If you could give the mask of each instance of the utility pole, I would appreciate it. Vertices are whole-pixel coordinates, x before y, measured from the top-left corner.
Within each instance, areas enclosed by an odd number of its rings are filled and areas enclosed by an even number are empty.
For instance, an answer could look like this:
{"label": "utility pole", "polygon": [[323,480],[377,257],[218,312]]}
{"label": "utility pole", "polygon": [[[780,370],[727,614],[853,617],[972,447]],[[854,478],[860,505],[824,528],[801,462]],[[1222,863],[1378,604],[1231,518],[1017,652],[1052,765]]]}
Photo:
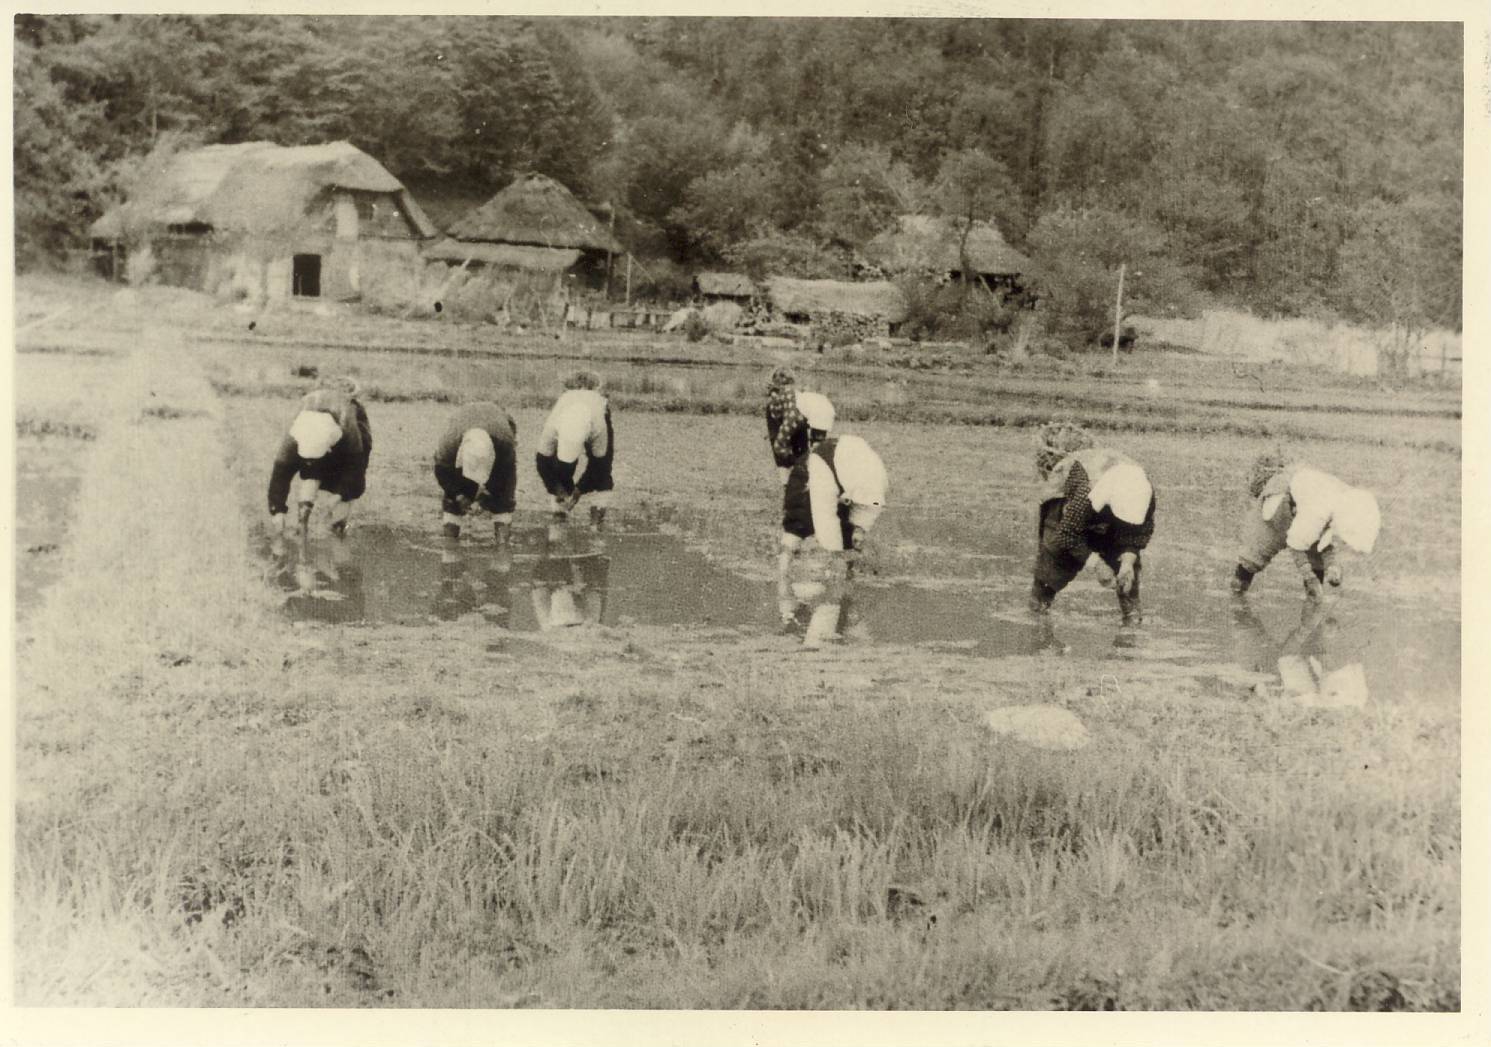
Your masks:
{"label": "utility pole", "polygon": [[605,205],[608,212],[610,238],[607,246],[606,259],[606,273],[605,296],[610,301],[612,275],[613,271],[613,259],[612,246],[615,242],[615,210],[613,202],[609,201]]}
{"label": "utility pole", "polygon": [[1115,305],[1114,329],[1112,351],[1112,360],[1116,365],[1118,358],[1119,345],[1121,334],[1122,305],[1124,281],[1126,269],[1126,263],[1121,263],[1118,279],[1117,294]]}

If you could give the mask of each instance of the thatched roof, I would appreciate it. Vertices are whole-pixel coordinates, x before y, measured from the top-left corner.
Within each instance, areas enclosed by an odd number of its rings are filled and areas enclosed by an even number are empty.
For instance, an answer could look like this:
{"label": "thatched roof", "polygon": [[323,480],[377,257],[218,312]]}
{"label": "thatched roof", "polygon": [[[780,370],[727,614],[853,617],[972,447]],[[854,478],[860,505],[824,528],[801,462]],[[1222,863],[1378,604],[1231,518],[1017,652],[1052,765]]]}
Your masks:
{"label": "thatched roof", "polygon": [[767,296],[773,308],[784,314],[824,315],[834,312],[855,316],[884,319],[896,324],[906,317],[907,303],[902,291],[890,281],[857,283],[829,280],[806,280],[782,277],[770,277],[766,280]]}
{"label": "thatched roof", "polygon": [[[959,230],[951,219],[919,215],[904,215],[899,218],[897,228],[880,233],[862,251],[866,258],[891,273],[959,271],[963,268],[959,253]],[[1030,272],[1030,260],[1005,242],[997,228],[990,223],[974,223],[969,233],[967,248],[970,263],[977,274],[987,276],[1008,276]]]}
{"label": "thatched roof", "polygon": [[540,173],[520,177],[484,204],[453,224],[448,232],[460,241],[478,241],[620,253],[620,248],[603,225],[561,184]]}
{"label": "thatched roof", "polygon": [[696,277],[694,282],[699,293],[712,296],[750,298],[757,294],[758,290],[753,280],[748,275],[723,272],[701,272]]}
{"label": "thatched roof", "polygon": [[495,267],[546,272],[564,272],[580,259],[582,253],[578,249],[537,247],[522,245],[459,241],[449,238],[444,238],[426,246],[422,252],[427,259],[455,263],[469,262]]}
{"label": "thatched roof", "polygon": [[130,200],[103,215],[89,230],[96,238],[121,238],[128,230],[180,224],[202,224],[220,232],[265,233],[287,229],[299,223],[322,192],[339,189],[395,195],[416,236],[427,238],[438,234],[403,185],[377,161],[347,141],[312,146],[284,147],[268,142],[209,146],[172,156],[161,175]]}

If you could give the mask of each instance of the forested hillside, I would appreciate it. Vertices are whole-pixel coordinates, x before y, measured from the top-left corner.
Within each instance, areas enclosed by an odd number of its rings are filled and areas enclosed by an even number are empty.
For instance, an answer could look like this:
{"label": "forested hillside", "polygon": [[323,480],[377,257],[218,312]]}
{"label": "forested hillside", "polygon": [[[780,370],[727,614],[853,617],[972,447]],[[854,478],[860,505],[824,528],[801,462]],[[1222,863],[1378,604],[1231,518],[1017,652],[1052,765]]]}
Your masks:
{"label": "forested hillside", "polygon": [[1079,295],[1127,261],[1136,307],[1185,309],[1203,297],[1286,314],[1320,313],[1377,323],[1460,325],[1462,34],[1458,24],[825,20],[18,16],[15,25],[15,201],[19,263],[34,266],[81,242],[86,228],[153,148],[260,139],[296,144],[346,138],[381,160],[416,192],[438,222],[497,191],[517,172],[538,169],[566,183],[592,205],[613,204],[620,238],[657,273],[720,263],[813,275],[844,273],[852,252],[899,214],[917,211],[996,220],[1010,241],[1036,259],[1048,284]]}

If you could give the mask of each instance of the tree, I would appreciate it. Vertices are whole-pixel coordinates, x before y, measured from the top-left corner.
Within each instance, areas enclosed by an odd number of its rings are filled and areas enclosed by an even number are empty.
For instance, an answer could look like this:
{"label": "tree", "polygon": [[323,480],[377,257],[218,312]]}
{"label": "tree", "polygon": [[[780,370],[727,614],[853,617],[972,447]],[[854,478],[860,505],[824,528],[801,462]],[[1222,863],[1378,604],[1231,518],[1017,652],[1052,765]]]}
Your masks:
{"label": "tree", "polygon": [[1174,265],[1217,296],[1258,309],[1298,313],[1332,308],[1363,317],[1365,277],[1382,248],[1361,226],[1379,221],[1403,242],[1405,221],[1424,219],[1440,232],[1432,270],[1447,284],[1463,168],[1463,27],[1454,23],[1142,22],[970,19],[587,19],[22,15],[14,20],[16,251],[25,265],[72,241],[119,191],[120,161],[143,156],[166,134],[207,143],[265,139],[288,145],[350,139],[408,183],[457,201],[485,197],[521,170],[543,170],[593,200],[609,200],[630,246],[684,262],[719,254],[726,245],[782,237],[847,247],[882,229],[894,214],[920,210],[995,221],[1019,245],[1036,215],[1072,210],[1113,215],[1161,235]]}
{"label": "tree", "polygon": [[774,217],[781,209],[781,200],[777,193],[776,172],[762,160],[747,160],[735,166],[706,173],[693,181],[686,190],[684,203],[669,214],[669,220],[686,231],[690,242],[704,257],[718,257],[731,244],[771,232],[775,225]]}
{"label": "tree", "polygon": [[13,162],[15,191],[14,209],[17,261],[19,267],[34,266],[66,244],[77,240],[80,230],[97,216],[99,198],[107,180],[105,169],[88,148],[101,133],[102,103],[80,107],[69,103],[62,89],[54,82],[44,52],[18,36],[14,56]]}
{"label": "tree", "polygon": [[1036,265],[1034,283],[1054,332],[1079,341],[1087,341],[1103,330],[1110,319],[1119,264],[1127,264],[1125,304],[1130,312],[1190,312],[1194,303],[1193,274],[1171,261],[1168,244],[1162,232],[1154,225],[1113,211],[1063,207],[1039,217],[1028,240]]}
{"label": "tree", "polygon": [[607,165],[611,191],[633,220],[658,235],[658,245],[680,260],[687,257],[696,248],[687,227],[680,224],[675,210],[686,198],[688,187],[697,179],[720,167],[724,159],[725,127],[706,109],[687,118],[645,117],[633,123],[617,145],[615,158]]}
{"label": "tree", "polygon": [[852,247],[862,244],[889,226],[897,216],[917,212],[924,206],[928,190],[912,173],[907,165],[894,159],[885,146],[854,144],[839,149],[819,174],[819,202],[816,227],[822,237],[830,242]]}
{"label": "tree", "polygon": [[975,270],[966,253],[969,236],[976,223],[991,222],[1002,228],[1023,228],[1020,196],[1005,166],[978,149],[954,151],[945,156],[931,191],[932,206],[938,213],[951,219],[959,236],[960,271],[967,275]]}
{"label": "tree", "polygon": [[761,235],[734,243],[723,250],[722,256],[728,264],[759,280],[772,275],[789,276],[808,279],[842,279],[848,276],[847,259],[806,237],[778,232],[767,232]]}
{"label": "tree", "polygon": [[1458,330],[1461,326],[1460,260],[1462,241],[1458,200],[1418,195],[1397,206],[1381,200],[1370,201],[1353,215],[1354,231],[1341,250],[1340,307],[1349,317],[1370,323],[1414,332],[1437,325]]}

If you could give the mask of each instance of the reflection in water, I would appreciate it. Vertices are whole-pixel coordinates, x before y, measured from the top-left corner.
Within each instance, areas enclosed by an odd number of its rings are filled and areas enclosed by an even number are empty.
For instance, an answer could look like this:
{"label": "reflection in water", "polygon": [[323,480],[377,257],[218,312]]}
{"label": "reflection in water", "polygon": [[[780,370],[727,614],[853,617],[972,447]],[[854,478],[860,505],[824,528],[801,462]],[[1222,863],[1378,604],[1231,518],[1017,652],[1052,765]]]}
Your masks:
{"label": "reflection in water", "polygon": [[588,551],[579,555],[565,555],[563,544],[551,542],[545,545],[544,553],[534,566],[530,594],[534,615],[540,629],[544,631],[586,624],[599,624],[605,615],[611,558],[599,551]]}
{"label": "reflection in water", "polygon": [[574,527],[551,544],[542,525],[513,532],[510,556],[502,554],[489,542],[462,539],[453,550],[427,531],[364,525],[340,541],[326,536],[281,547],[272,562],[277,584],[286,594],[289,616],[335,623],[357,621],[411,624],[476,614],[515,633],[562,629],[565,622],[598,622],[609,627],[670,626],[763,633],[780,621],[799,643],[811,634],[815,643],[842,640],[851,645],[918,645],[952,655],[987,657],[1022,656],[1045,652],[1177,663],[1223,661],[1288,682],[1309,700],[1342,705],[1362,698],[1369,678],[1374,698],[1458,695],[1459,628],[1448,612],[1416,605],[1391,611],[1362,597],[1338,607],[1342,622],[1295,630],[1300,607],[1294,591],[1233,602],[1224,590],[1173,586],[1156,590],[1155,611],[1142,630],[1115,632],[1107,594],[1094,585],[1078,588],[1061,613],[1033,618],[1023,611],[1023,586],[997,586],[961,580],[954,584],[920,584],[899,576],[857,577],[837,600],[825,592],[821,573],[793,579],[808,584],[788,593],[788,624],[780,617],[780,593],[771,578],[733,572],[674,535],[609,531],[602,552],[595,535]]}
{"label": "reflection in water", "polygon": [[440,553],[440,588],[435,592],[434,615],[447,623],[478,610],[487,621],[505,625],[513,607],[511,596],[511,580],[513,576],[513,553],[506,547],[462,547],[459,541],[447,541]]}
{"label": "reflection in water", "polygon": [[779,612],[785,631],[802,634],[804,647],[814,649],[832,642],[842,642],[859,619],[854,613],[854,604],[847,581],[831,584],[813,581],[797,581],[791,583],[779,597]]}
{"label": "reflection in water", "polygon": [[1299,624],[1281,641],[1273,637],[1246,599],[1238,598],[1232,602],[1232,616],[1239,649],[1236,655],[1239,664],[1256,672],[1277,672],[1286,693],[1309,705],[1332,706],[1360,706],[1366,703],[1368,692],[1364,668],[1359,660],[1349,660],[1341,655],[1332,603],[1306,605]]}
{"label": "reflection in water", "polygon": [[857,638],[863,638],[863,628],[853,629],[860,621],[860,615],[855,613],[850,576],[837,576],[829,566],[808,561],[798,565],[798,571],[809,575],[795,580],[783,577],[777,582],[777,609],[784,631],[802,634],[802,646],[814,649],[828,643],[840,643],[844,638],[857,633]]}
{"label": "reflection in water", "polygon": [[507,624],[511,610],[512,552],[507,548],[462,547],[458,541],[448,539],[440,557],[439,587],[434,601],[433,612],[440,620],[451,621],[471,612],[480,612],[486,620],[495,624]]}
{"label": "reflection in water", "polygon": [[327,537],[320,539],[303,538],[288,541],[276,537],[270,548],[276,583],[287,593],[286,606],[294,618],[309,618],[336,623],[355,621],[363,617],[365,610],[365,596],[362,567],[351,557],[345,539]]}

